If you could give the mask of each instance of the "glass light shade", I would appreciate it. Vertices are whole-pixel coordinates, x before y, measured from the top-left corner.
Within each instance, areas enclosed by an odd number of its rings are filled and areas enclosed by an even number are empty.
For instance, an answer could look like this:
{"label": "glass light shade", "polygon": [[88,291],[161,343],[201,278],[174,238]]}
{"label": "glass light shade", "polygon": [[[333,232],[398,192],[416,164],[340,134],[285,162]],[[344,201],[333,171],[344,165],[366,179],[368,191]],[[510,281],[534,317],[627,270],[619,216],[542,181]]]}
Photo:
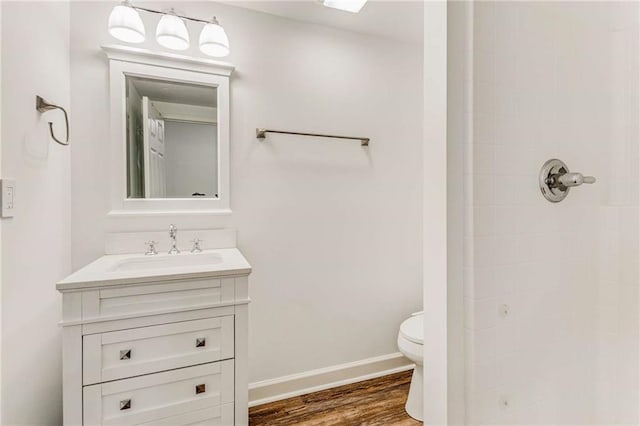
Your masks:
{"label": "glass light shade", "polygon": [[145,39],[145,27],[137,11],[131,7],[125,1],[123,4],[115,6],[109,17],[108,24],[108,32],[114,37],[120,40],[131,43],[142,43]]}
{"label": "glass light shade", "polygon": [[354,13],[358,13],[362,8],[365,4],[367,0],[324,0],[323,3],[324,6],[337,9]]}
{"label": "glass light shade", "polygon": [[223,57],[228,55],[230,51],[229,42],[228,38],[223,28],[219,25],[215,19],[212,22],[205,25],[199,37],[199,46],[201,51],[209,56],[218,57]]}
{"label": "glass light shade", "polygon": [[156,39],[159,44],[167,48],[175,50],[186,50],[189,46],[189,35],[185,24],[182,19],[175,15],[170,14],[163,15],[158,24],[156,31]]}

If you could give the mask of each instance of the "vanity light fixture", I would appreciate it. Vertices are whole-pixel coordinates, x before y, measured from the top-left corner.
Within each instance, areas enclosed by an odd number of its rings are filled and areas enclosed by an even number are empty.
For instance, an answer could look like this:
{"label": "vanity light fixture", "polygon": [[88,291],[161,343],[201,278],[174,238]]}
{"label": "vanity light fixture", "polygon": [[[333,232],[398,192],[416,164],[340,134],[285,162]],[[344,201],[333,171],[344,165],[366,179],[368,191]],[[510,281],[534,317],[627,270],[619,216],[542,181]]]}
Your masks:
{"label": "vanity light fixture", "polygon": [[131,43],[142,43],[145,39],[145,30],[144,25],[137,11],[132,6],[128,0],[124,0],[122,3],[114,7],[109,17],[108,24],[108,32],[114,37],[120,40]]}
{"label": "vanity light fixture", "polygon": [[173,50],[184,50],[188,48],[190,44],[189,35],[185,23],[176,13],[174,9],[172,9],[167,13],[162,16],[156,28],[156,40],[160,45]]}
{"label": "vanity light fixture", "polygon": [[143,11],[162,15],[156,29],[156,41],[161,45],[169,49],[178,50],[186,50],[190,44],[190,37],[184,19],[205,24],[199,38],[199,48],[204,54],[215,57],[224,57],[230,53],[229,41],[226,32],[215,17],[209,21],[180,15],[173,8],[167,11],[161,11],[135,6],[128,0],[124,0],[112,10],[109,18],[108,27],[109,32],[113,37],[128,43],[142,43],[145,39],[145,28],[138,12]]}
{"label": "vanity light fixture", "polygon": [[322,4],[327,7],[333,8],[349,12],[356,13],[360,12],[360,11],[368,0],[322,0]]}
{"label": "vanity light fixture", "polygon": [[228,38],[224,30],[220,25],[215,16],[214,16],[211,22],[205,25],[200,35],[199,42],[200,50],[207,55],[215,57],[223,57],[228,55],[230,50]]}

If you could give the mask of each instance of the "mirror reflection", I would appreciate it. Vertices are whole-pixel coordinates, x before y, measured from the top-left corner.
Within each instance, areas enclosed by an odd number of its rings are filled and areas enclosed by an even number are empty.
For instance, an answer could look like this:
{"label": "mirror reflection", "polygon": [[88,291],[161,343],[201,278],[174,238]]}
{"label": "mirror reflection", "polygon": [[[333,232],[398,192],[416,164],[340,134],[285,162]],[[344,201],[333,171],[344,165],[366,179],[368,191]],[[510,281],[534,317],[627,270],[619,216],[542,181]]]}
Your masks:
{"label": "mirror reflection", "polygon": [[218,198],[217,91],[215,87],[130,76],[126,76],[127,198]]}

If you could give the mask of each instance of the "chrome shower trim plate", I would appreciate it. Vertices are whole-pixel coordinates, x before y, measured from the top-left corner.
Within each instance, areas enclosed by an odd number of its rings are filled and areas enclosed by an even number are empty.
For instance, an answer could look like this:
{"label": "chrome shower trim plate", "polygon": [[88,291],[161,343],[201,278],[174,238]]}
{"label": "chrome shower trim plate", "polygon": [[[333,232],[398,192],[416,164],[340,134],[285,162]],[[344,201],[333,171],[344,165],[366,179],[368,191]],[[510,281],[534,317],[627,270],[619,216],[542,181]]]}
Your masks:
{"label": "chrome shower trim plate", "polygon": [[554,186],[551,184],[555,181],[554,177],[564,174],[569,172],[568,168],[564,162],[558,159],[550,159],[543,164],[539,176],[539,187],[544,197],[549,201],[555,203],[562,201],[569,194],[569,188],[561,186]]}

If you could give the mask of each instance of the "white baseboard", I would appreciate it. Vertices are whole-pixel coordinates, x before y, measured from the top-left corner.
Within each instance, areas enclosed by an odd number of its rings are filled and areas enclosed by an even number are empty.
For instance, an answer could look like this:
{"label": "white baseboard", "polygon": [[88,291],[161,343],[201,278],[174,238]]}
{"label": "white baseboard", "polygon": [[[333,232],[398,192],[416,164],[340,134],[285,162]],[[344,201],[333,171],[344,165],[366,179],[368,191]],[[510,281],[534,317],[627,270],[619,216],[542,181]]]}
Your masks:
{"label": "white baseboard", "polygon": [[390,354],[333,366],[282,377],[251,383],[249,387],[249,406],[252,407],[305,394],[396,373],[412,369],[414,364],[398,352]]}

